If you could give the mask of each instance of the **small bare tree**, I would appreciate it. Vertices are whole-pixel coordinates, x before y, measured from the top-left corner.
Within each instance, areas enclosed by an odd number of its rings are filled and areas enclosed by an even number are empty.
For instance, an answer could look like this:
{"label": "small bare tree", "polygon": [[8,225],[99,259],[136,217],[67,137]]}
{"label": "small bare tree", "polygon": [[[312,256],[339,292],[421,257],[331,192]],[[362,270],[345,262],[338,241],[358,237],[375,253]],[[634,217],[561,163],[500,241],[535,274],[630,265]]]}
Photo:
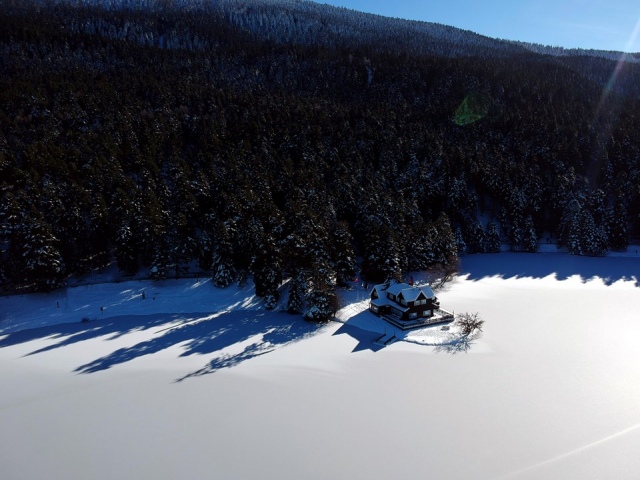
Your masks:
{"label": "small bare tree", "polygon": [[448,282],[452,280],[454,276],[458,273],[460,265],[459,259],[451,257],[445,262],[436,264],[427,269],[427,282],[436,290],[441,289]]}
{"label": "small bare tree", "polygon": [[456,322],[459,327],[460,325],[463,335],[468,336],[472,334],[477,331],[482,331],[482,327],[485,321],[480,318],[479,313],[470,313],[466,312],[458,315],[457,316]]}

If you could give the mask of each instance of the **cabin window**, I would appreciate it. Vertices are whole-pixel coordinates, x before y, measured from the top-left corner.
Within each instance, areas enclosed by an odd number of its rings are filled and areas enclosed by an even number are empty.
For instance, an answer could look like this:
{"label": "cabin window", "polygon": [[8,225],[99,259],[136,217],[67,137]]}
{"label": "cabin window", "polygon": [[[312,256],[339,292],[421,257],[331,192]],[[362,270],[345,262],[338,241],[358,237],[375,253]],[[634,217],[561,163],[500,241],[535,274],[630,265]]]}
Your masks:
{"label": "cabin window", "polygon": [[373,306],[372,304],[371,309],[374,313],[378,313],[378,307],[374,305]]}
{"label": "cabin window", "polygon": [[403,306],[407,306],[407,304],[405,300],[404,299],[400,299],[400,302]]}
{"label": "cabin window", "polygon": [[414,319],[417,318],[417,313],[415,312],[411,313],[410,313],[409,317],[410,319]]}
{"label": "cabin window", "polygon": [[423,312],[423,316],[425,317],[427,317],[431,316],[431,310],[426,310]]}
{"label": "cabin window", "polygon": [[395,301],[395,295],[393,294],[388,293],[387,295],[389,299]]}

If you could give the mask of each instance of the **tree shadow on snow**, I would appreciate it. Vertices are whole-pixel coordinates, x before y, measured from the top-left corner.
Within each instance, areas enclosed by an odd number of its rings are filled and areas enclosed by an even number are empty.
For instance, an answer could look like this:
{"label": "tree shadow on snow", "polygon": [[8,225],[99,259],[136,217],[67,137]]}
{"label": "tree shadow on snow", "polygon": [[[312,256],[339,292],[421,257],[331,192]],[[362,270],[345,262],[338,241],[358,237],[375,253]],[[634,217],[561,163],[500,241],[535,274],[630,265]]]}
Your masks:
{"label": "tree shadow on snow", "polygon": [[593,279],[600,278],[607,286],[621,280],[634,281],[636,286],[640,286],[640,257],[590,257],[578,256],[560,253],[542,254],[528,254],[504,252],[499,254],[478,254],[463,256],[460,275],[468,275],[467,279],[474,281],[487,277],[514,278],[532,278],[539,279],[552,276],[561,281],[578,275],[583,283]]}
{"label": "tree shadow on snow", "polygon": [[320,332],[326,325],[305,321],[302,317],[283,314],[243,312],[227,312],[223,318],[215,319],[215,328],[198,325],[210,322],[199,322],[179,329],[187,328],[194,331],[180,332],[173,332],[179,337],[185,335],[191,338],[180,357],[196,354],[201,355],[218,352],[228,347],[237,346],[236,350],[243,349],[238,352],[223,353],[212,360],[202,368],[176,380],[179,381],[212,373],[225,368],[231,368],[245,361],[271,352],[282,346],[310,337]]}
{"label": "tree shadow on snow", "polygon": [[1,348],[41,339],[60,340],[55,343],[29,353],[34,355],[104,336],[107,342],[136,332],[158,328],[144,340],[134,345],[118,349],[107,355],[77,367],[74,371],[80,374],[92,374],[178,345],[183,351],[179,356],[184,357],[195,354],[203,355],[214,354],[214,359],[201,369],[186,375],[178,380],[204,375],[235,366],[245,361],[273,351],[280,347],[306,338],[319,332],[323,326],[307,322],[299,316],[251,311],[228,311],[216,313],[133,315],[100,319],[85,323],[68,323],[37,328],[10,333],[0,339]]}
{"label": "tree shadow on snow", "polygon": [[83,322],[64,323],[16,331],[6,334],[0,341],[0,348],[21,344],[40,339],[60,339],[57,343],[46,346],[29,353],[28,356],[46,352],[95,338],[106,336],[112,340],[136,331],[144,330],[184,320],[184,315],[176,314],[153,314],[133,316],[135,315],[109,317]]}
{"label": "tree shadow on snow", "polygon": [[467,353],[470,349],[473,344],[473,340],[478,336],[462,336],[452,341],[444,344],[438,345],[433,349],[437,353],[446,353],[454,355],[460,353]]}

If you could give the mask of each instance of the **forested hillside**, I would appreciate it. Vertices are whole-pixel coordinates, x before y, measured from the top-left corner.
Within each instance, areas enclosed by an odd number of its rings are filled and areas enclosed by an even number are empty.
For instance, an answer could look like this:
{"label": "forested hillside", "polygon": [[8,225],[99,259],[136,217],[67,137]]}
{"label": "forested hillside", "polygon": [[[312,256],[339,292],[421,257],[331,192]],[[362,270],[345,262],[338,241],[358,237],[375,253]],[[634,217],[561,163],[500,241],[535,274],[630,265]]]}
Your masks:
{"label": "forested hillside", "polygon": [[290,278],[290,311],[302,311],[312,305],[320,318],[330,311],[335,284],[352,280],[360,268],[365,279],[379,280],[409,271],[454,264],[460,252],[495,252],[503,240],[515,250],[536,251],[539,237],[553,236],[575,254],[596,255],[626,246],[630,238],[640,236],[640,67],[632,56],[617,64],[608,52],[580,52],[580,56],[495,40],[440,25],[386,19],[302,1],[278,2],[227,0],[209,4],[173,2],[35,2],[3,2],[0,8],[0,280],[5,291],[56,288],[71,275],[81,275],[114,261],[125,274],[145,269],[155,277],[180,276],[197,263],[221,288],[251,275],[257,292],[273,307],[283,278]]}

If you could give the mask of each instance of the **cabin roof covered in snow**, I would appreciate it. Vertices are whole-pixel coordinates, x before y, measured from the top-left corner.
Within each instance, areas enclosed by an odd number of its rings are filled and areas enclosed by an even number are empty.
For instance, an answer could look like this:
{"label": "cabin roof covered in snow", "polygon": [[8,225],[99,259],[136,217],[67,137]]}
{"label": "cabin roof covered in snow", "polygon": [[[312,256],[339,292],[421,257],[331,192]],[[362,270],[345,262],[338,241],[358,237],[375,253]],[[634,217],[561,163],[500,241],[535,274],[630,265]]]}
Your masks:
{"label": "cabin roof covered in snow", "polygon": [[418,287],[399,282],[394,281],[389,284],[383,284],[377,285],[373,288],[379,293],[377,294],[381,296],[381,292],[389,293],[396,296],[396,297],[401,294],[405,301],[415,301],[421,292],[423,293],[426,298],[435,298],[435,295],[432,289],[428,286]]}

